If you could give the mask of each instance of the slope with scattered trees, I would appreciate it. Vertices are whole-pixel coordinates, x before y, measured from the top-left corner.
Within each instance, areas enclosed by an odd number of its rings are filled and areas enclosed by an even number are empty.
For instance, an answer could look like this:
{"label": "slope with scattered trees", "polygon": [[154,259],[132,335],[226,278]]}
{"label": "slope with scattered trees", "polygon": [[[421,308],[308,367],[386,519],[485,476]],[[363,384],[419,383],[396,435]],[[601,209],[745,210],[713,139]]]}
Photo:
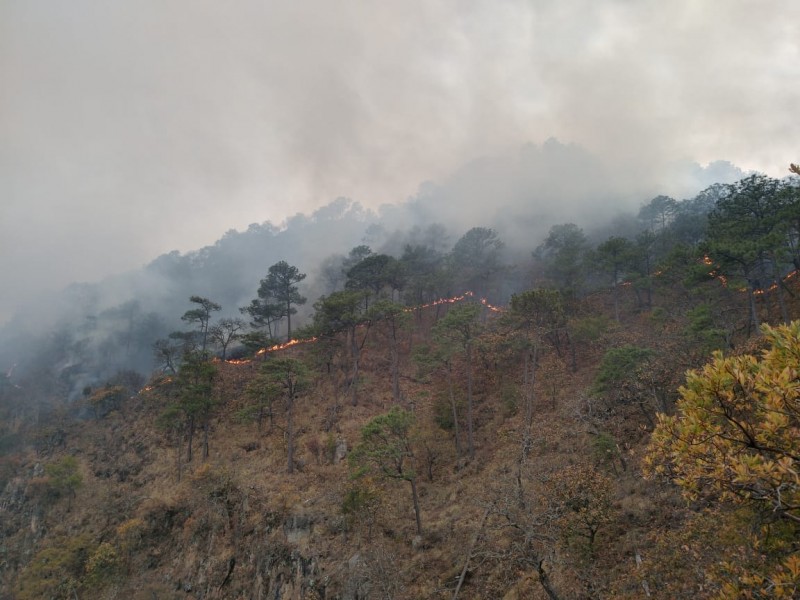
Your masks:
{"label": "slope with scattered trees", "polygon": [[[773,181],[752,177],[681,202],[660,195],[641,207],[638,231],[598,239],[572,223],[555,226],[540,244],[531,243],[526,263],[510,264],[500,232],[482,226],[468,231],[448,252],[431,244],[409,242],[396,256],[360,245],[324,263],[332,287],[313,297],[303,271],[314,267],[274,261],[249,307],[250,326],[227,315],[236,307],[192,293],[181,330],[153,329],[157,371],[146,383],[124,369],[71,395],[84,349],[70,331],[52,332],[50,368],[0,376],[0,596],[17,598],[637,598],[797,598],[800,573],[798,472],[800,335],[796,260],[798,180]],[[141,310],[131,306],[113,319],[134,335]],[[307,296],[316,299],[303,327],[288,324]],[[278,343],[274,326],[284,317],[294,340]],[[203,290],[211,298],[229,298],[229,290]],[[179,325],[186,295],[168,322]]]}

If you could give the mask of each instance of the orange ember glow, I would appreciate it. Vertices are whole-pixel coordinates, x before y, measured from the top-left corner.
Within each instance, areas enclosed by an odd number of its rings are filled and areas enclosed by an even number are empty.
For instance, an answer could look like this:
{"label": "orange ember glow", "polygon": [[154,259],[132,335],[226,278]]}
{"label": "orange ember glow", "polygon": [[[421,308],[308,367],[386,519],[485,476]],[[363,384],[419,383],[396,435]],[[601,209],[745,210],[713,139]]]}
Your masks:
{"label": "orange ember glow", "polygon": [[486,307],[489,310],[493,312],[499,313],[504,312],[504,309],[500,307],[493,305],[488,302],[486,298],[482,298],[480,301],[482,305]]}
{"label": "orange ember glow", "polygon": [[416,306],[404,309],[405,312],[411,312],[417,310],[447,304],[453,304],[474,296],[473,292],[467,291],[462,295],[449,298],[441,298],[429,303]]}
{"label": "orange ember glow", "polygon": [[[404,312],[411,312],[417,310],[436,306],[454,304],[475,296],[472,291],[466,291],[464,294],[449,298],[441,298],[429,303],[413,307],[405,308]],[[262,348],[256,352],[256,356],[262,356],[266,354],[283,350],[297,345],[310,343],[318,341],[317,337],[305,339],[293,339],[287,342],[266,348]],[[498,313],[503,312],[503,308],[490,304],[484,297],[479,301],[490,311]],[[233,364],[237,365],[251,363],[249,359],[241,360],[227,360],[227,364]]]}
{"label": "orange ember glow", "polygon": [[170,383],[173,381],[173,377],[165,377],[165,378],[151,385],[148,385],[142,388],[140,392],[147,392],[151,391],[156,388]]}
{"label": "orange ember glow", "polygon": [[[454,304],[474,297],[474,292],[466,291],[461,295],[448,298],[441,298],[429,303],[403,309],[406,313],[436,306]],[[304,339],[293,339],[287,342],[258,350],[255,356],[261,356],[265,354],[280,351],[298,345],[316,342],[318,337]],[[490,304],[486,298],[481,298],[480,303],[489,310],[495,313],[502,313],[506,309]],[[719,280],[723,286],[727,287],[728,281],[726,277],[713,270],[708,275]],[[232,359],[224,362],[229,364],[240,365],[252,363],[252,359]],[[777,284],[773,283],[769,288],[753,290],[754,295],[762,295],[777,288]],[[713,260],[706,254],[702,259],[702,263],[709,266],[713,265]],[[787,280],[799,274],[796,269],[785,276],[783,280]],[[170,382],[172,378],[167,378],[156,385],[162,385]],[[142,391],[151,391],[155,386],[146,386]],[[654,276],[661,276],[664,272],[660,270],[653,273]],[[627,281],[619,284],[623,286],[630,286],[631,282]],[[748,288],[739,288],[739,292],[746,292]]]}
{"label": "orange ember glow", "polygon": [[306,339],[293,339],[289,341],[282,344],[277,344],[267,348],[263,348],[257,351],[256,355],[260,356],[267,353],[283,350],[296,345],[305,344],[317,341],[318,337],[314,337]]}
{"label": "orange ember glow", "polygon": [[[777,290],[778,286],[777,282],[773,282],[767,289],[761,288],[752,290],[754,295],[761,296],[768,292],[771,292]],[[710,277],[718,279],[724,287],[728,287],[728,280],[726,276],[720,274],[715,270],[713,270],[708,273]],[[785,281],[797,275],[798,271],[794,270],[781,279]],[[703,263],[710,266],[713,262],[708,255],[705,255],[702,260]],[[748,291],[748,287],[741,287],[735,290],[744,294]]]}

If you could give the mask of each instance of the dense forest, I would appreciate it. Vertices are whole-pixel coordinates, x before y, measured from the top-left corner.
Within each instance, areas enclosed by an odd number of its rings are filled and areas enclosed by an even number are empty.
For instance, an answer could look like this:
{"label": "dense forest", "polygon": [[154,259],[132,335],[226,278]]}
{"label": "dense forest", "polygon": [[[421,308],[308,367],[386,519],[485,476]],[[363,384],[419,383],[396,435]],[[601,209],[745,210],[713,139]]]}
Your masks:
{"label": "dense forest", "polygon": [[190,254],[164,254],[143,269],[95,284],[77,284],[20,312],[0,336],[0,596],[7,598],[398,598],[790,598],[800,596],[800,323],[800,170],[795,165],[783,180],[756,174],[712,185],[689,199],[653,196],[635,210],[592,221],[549,223],[543,215],[499,215],[460,230],[428,218],[424,198],[374,213],[344,198],[278,227],[268,223],[225,234],[215,245]]}

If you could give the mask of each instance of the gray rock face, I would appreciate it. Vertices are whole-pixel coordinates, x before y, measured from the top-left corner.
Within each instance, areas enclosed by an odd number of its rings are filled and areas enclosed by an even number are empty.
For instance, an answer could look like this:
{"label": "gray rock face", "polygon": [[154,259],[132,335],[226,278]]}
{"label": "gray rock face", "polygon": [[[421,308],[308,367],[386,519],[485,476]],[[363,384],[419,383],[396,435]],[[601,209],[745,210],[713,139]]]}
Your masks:
{"label": "gray rock face", "polygon": [[334,456],[334,463],[337,464],[344,460],[346,457],[348,452],[348,448],[346,440],[342,439],[338,439],[336,445]]}

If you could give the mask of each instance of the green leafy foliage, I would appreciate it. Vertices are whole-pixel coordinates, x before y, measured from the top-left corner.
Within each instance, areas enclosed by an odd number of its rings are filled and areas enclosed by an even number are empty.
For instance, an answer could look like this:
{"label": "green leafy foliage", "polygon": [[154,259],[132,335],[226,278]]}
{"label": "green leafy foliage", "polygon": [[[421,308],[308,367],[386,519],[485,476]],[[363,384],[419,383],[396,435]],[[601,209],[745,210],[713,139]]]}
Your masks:
{"label": "green leafy foliage", "polygon": [[213,312],[217,312],[221,310],[221,306],[213,301],[203,297],[194,295],[190,297],[190,301],[198,307],[185,312],[181,319],[186,322],[197,326],[197,333],[200,340],[200,351],[205,354],[208,342],[211,314]]}
{"label": "green leafy foliage", "polygon": [[762,328],[769,347],[760,356],[746,355],[725,358],[719,351],[703,369],[689,372],[674,416],[660,415],[645,462],[649,473],[668,475],[689,499],[703,498],[714,503],[719,511],[728,506],[747,506],[755,511],[752,518],[753,546],[763,555],[760,562],[741,560],[730,563],[730,569],[739,580],[722,587],[723,597],[793,597],[800,588],[800,555],[796,543],[800,521],[800,485],[797,474],[800,470],[800,409],[797,402],[800,388],[800,321],[787,326]]}
{"label": "green leafy foliage", "polygon": [[413,414],[398,407],[394,407],[390,412],[373,418],[361,431],[361,440],[349,457],[351,465],[359,469],[376,469],[379,474],[389,478],[408,480],[415,478],[410,432],[414,422]]}
{"label": "green leafy foliage", "polygon": [[385,254],[372,254],[357,263],[347,271],[347,281],[345,285],[346,289],[364,291],[366,297],[379,297],[384,290],[393,291],[403,289],[405,281],[403,264],[396,259]]}
{"label": "green leafy foliage", "polygon": [[100,588],[112,582],[120,573],[122,564],[122,560],[116,548],[111,544],[107,542],[101,542],[91,554],[86,562],[84,583],[87,587],[95,589]]}
{"label": "green leafy foliage", "polygon": [[651,350],[628,344],[618,348],[609,349],[604,355],[593,384],[593,392],[598,395],[612,393],[627,379],[633,376],[639,366],[654,354]]}
{"label": "green leafy foliage", "polygon": [[79,469],[79,464],[77,460],[74,456],[66,456],[56,461],[49,463],[45,466],[45,472],[51,479],[54,486],[62,492],[69,492],[71,493],[81,485],[82,479]]}
{"label": "green leafy foliage", "polygon": [[82,584],[87,559],[93,553],[94,545],[87,533],[78,536],[57,538],[49,545],[39,550],[23,570],[16,583],[15,596],[18,600],[40,600],[44,599],[61,600],[73,600]]}
{"label": "green leafy foliage", "polygon": [[258,292],[260,301],[252,305],[260,307],[261,313],[257,309],[254,315],[268,322],[270,319],[286,317],[287,321],[287,339],[291,339],[291,316],[297,312],[295,306],[304,304],[308,300],[300,294],[297,284],[306,278],[306,274],[300,272],[298,268],[289,264],[285,261],[280,261],[269,267],[267,276],[261,282]]}
{"label": "green leafy foliage", "polygon": [[686,333],[692,341],[699,345],[703,352],[710,352],[714,350],[722,349],[726,344],[726,331],[716,325],[712,311],[712,307],[708,303],[703,303],[687,311],[687,317],[689,322],[686,328]]}
{"label": "green leafy foliage", "polygon": [[317,333],[321,335],[332,335],[343,330],[352,330],[367,319],[364,313],[364,297],[363,292],[356,290],[347,290],[332,293],[327,296],[322,296],[314,305],[315,312],[314,317],[314,323]]}
{"label": "green leafy foliage", "polygon": [[384,478],[408,481],[411,487],[418,534],[422,532],[421,518],[416,485],[416,475],[411,433],[414,422],[413,414],[398,407],[393,407],[388,413],[375,417],[362,429],[360,441],[348,458],[356,476],[361,476],[371,471]]}

